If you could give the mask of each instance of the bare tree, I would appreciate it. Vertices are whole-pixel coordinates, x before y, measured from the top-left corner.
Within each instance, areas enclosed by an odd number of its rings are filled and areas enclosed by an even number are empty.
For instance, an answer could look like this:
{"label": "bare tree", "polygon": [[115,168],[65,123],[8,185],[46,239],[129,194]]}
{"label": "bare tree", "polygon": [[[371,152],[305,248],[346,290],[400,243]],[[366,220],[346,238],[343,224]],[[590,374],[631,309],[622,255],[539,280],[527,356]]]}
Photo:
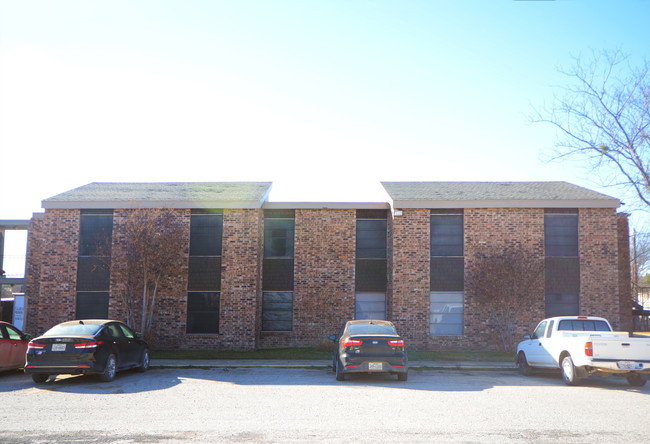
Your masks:
{"label": "bare tree", "polygon": [[[162,287],[179,274],[185,256],[184,251],[187,245],[184,234],[184,228],[179,218],[170,212],[160,209],[137,209],[126,212],[120,230],[119,248],[122,253],[119,258],[121,272],[119,276],[121,289],[120,294],[125,305],[127,313],[127,323],[142,332],[145,337],[150,339],[158,294]],[[139,322],[139,330],[135,325]]]}
{"label": "bare tree", "polygon": [[496,326],[504,351],[514,351],[516,327],[521,313],[527,311],[538,302],[544,287],[544,267],[543,258],[539,255],[520,247],[504,248],[496,246],[490,246],[477,253],[476,258],[469,270],[466,283],[469,291],[486,310],[492,323]]}
{"label": "bare tree", "polygon": [[551,124],[559,130],[555,159],[568,157],[587,162],[585,166],[593,173],[601,172],[603,185],[620,185],[631,187],[644,205],[650,205],[650,65],[646,62],[641,68],[635,69],[628,64],[628,58],[620,50],[593,52],[589,59],[576,58],[574,67],[567,71],[559,71],[568,78],[569,82],[555,98],[552,107],[541,111],[535,110],[532,120]]}

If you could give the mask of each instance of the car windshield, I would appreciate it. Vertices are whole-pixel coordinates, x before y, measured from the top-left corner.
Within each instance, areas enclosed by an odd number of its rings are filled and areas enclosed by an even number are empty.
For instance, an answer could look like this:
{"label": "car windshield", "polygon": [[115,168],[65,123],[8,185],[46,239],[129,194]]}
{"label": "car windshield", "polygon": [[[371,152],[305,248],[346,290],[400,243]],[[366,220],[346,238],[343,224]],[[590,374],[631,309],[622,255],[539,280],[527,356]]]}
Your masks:
{"label": "car windshield", "polygon": [[395,328],[391,326],[383,324],[351,324],[348,328],[349,333],[353,335],[363,334],[384,335],[397,335]]}
{"label": "car windshield", "polygon": [[76,323],[74,324],[61,324],[53,327],[44,334],[44,336],[56,336],[79,335],[88,335],[93,336],[103,325],[91,324],[80,324]]}

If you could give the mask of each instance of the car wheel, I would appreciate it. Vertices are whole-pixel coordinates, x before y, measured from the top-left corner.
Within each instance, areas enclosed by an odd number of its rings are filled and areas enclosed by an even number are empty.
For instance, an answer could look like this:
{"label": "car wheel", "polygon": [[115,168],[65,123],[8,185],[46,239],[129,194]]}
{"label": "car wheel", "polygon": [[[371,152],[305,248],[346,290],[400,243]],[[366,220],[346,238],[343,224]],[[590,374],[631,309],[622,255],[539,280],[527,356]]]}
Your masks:
{"label": "car wheel", "polygon": [[571,386],[578,385],[579,379],[576,374],[576,369],[574,365],[570,356],[566,356],[562,361],[562,375],[563,379],[566,384]]}
{"label": "car wheel", "polygon": [[406,372],[402,373],[397,373],[398,382],[399,381],[407,381],[408,377],[408,373]]}
{"label": "car wheel", "polygon": [[141,361],[138,367],[136,367],[136,371],[141,372],[145,372],[149,369],[150,361],[150,357],[149,352],[146,348],[143,353]]}
{"label": "car wheel", "polygon": [[111,354],[107,360],[106,366],[103,372],[99,375],[100,379],[104,382],[112,382],[115,377],[117,368],[116,363],[116,359],[114,354]]}
{"label": "car wheel", "polygon": [[335,368],[336,376],[336,380],[339,381],[344,381],[345,377],[345,375],[342,369],[342,364],[339,358],[336,361],[336,370]]}
{"label": "car wheel", "polygon": [[520,352],[518,358],[518,366],[520,374],[524,376],[531,376],[533,371],[532,367],[528,364],[525,354],[522,352]]}
{"label": "car wheel", "polygon": [[32,379],[35,383],[43,383],[47,381],[50,375],[46,374],[37,373],[31,375]]}
{"label": "car wheel", "polygon": [[646,380],[641,374],[637,373],[631,373],[626,376],[626,378],[629,384],[636,387],[640,387],[645,385],[646,384]]}

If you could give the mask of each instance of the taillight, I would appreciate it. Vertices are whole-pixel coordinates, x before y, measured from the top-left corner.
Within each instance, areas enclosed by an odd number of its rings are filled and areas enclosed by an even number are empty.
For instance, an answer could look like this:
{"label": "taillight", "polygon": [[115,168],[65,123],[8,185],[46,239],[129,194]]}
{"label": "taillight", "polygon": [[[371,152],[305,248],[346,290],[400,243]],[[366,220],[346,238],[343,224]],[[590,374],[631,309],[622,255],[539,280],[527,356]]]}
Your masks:
{"label": "taillight", "polygon": [[398,340],[389,340],[388,343],[389,346],[398,347],[404,347],[404,341],[400,339]]}
{"label": "taillight", "polygon": [[91,342],[79,343],[74,344],[75,349],[93,349],[103,344],[103,341],[89,341]]}
{"label": "taillight", "polygon": [[350,339],[348,338],[343,341],[343,347],[361,346],[363,342],[362,340]]}
{"label": "taillight", "polygon": [[593,346],[592,342],[587,342],[586,341],[584,351],[585,349],[585,355],[588,356],[592,357],[593,355]]}
{"label": "taillight", "polygon": [[38,350],[43,349],[46,347],[46,344],[40,343],[36,343],[32,341],[29,341],[28,345],[28,349],[34,349]]}

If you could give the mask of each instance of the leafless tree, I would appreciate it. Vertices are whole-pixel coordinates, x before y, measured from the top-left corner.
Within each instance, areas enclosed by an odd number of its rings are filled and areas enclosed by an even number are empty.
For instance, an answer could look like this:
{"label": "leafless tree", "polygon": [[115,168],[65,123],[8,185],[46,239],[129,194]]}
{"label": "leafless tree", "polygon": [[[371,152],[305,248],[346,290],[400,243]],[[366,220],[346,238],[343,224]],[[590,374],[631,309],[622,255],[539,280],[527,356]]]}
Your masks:
{"label": "leafless tree", "polygon": [[492,323],[496,326],[504,351],[514,351],[517,322],[521,314],[539,302],[539,298],[544,295],[544,267],[543,258],[539,255],[520,247],[503,248],[498,246],[488,246],[478,253],[470,268],[467,276],[466,285],[471,293],[486,310]]}
{"label": "leafless tree", "polygon": [[[121,281],[118,287],[127,312],[127,323],[142,332],[145,338],[150,338],[159,291],[172,279],[178,276],[183,263],[185,249],[187,245],[181,221],[171,212],[160,209],[135,209],[124,212],[124,219],[120,227],[119,249],[122,253],[116,259],[121,261],[119,267],[121,271],[118,275]],[[138,329],[136,322],[140,324]]]}
{"label": "leafless tree", "polygon": [[550,108],[533,111],[532,121],[551,124],[559,130],[554,159],[570,158],[584,162],[590,173],[599,174],[603,185],[621,185],[632,189],[644,205],[650,205],[650,65],[646,62],[639,69],[630,66],[628,57],[619,50],[595,52],[586,60],[578,56],[572,69],[559,71],[568,78],[568,84],[560,89]]}

